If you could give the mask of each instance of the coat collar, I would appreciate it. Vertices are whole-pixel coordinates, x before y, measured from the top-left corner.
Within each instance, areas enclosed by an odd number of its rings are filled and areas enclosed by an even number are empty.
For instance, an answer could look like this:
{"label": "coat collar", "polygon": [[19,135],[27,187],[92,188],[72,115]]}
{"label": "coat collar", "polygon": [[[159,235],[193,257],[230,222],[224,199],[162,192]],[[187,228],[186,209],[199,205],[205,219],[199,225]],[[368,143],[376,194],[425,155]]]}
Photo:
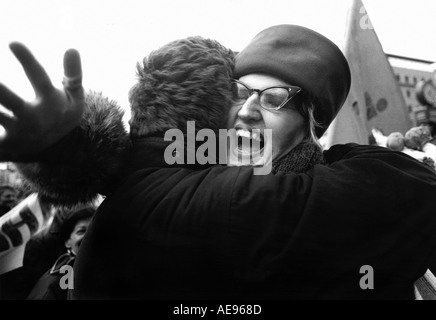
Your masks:
{"label": "coat collar", "polygon": [[59,273],[61,268],[66,265],[68,265],[73,266],[76,256],[71,252],[70,251],[66,253],[59,256],[50,270],[50,274]]}
{"label": "coat collar", "polygon": [[128,172],[132,172],[147,168],[155,167],[166,168],[187,168],[193,170],[198,170],[207,168],[211,166],[210,164],[201,165],[196,162],[193,164],[187,164],[186,154],[190,151],[195,153],[195,150],[189,150],[185,143],[184,148],[185,152],[183,164],[174,163],[169,165],[165,159],[165,150],[173,143],[170,141],[166,141],[161,137],[146,137],[144,138],[140,138],[132,139],[132,144],[133,144],[128,161],[127,170]]}

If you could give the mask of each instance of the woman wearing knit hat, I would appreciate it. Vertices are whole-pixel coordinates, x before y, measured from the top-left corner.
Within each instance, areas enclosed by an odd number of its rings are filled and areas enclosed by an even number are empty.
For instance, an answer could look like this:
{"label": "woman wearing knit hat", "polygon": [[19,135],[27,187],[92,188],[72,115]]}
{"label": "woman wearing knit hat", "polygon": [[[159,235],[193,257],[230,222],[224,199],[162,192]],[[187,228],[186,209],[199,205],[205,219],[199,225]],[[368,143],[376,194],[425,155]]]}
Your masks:
{"label": "woman wearing knit hat", "polygon": [[[35,102],[50,109],[64,103],[63,111],[83,107],[85,115],[71,132],[47,143],[49,148],[31,155],[2,143],[3,157],[40,162],[18,166],[46,197],[59,202],[85,201],[99,190],[107,195],[88,231],[74,266],[75,286],[73,298],[174,299],[414,299],[413,284],[425,272],[435,255],[436,217],[431,197],[436,191],[436,177],[433,171],[403,154],[372,146],[338,145],[323,153],[325,164],[310,160],[300,173],[282,174],[290,168],[285,164],[277,164],[277,174],[254,175],[254,168],[246,166],[229,167],[187,163],[168,165],[162,156],[170,142],[163,140],[163,133],[170,128],[186,129],[186,121],[195,120],[202,124],[198,130],[211,126],[220,127],[228,112],[228,128],[239,129],[242,137],[254,129],[272,129],[279,133],[272,142],[275,160],[290,159],[288,155],[307,142],[313,146],[341,107],[349,90],[350,80],[346,60],[335,45],[317,33],[297,26],[281,25],[264,30],[234,59],[232,52],[213,41],[197,38],[178,40],[151,53],[139,67],[139,80],[131,92],[132,118],[130,139],[114,122],[116,107],[104,99],[85,96],[85,105],[81,104],[80,63],[76,54],[67,55],[65,87],[70,99],[65,99],[64,91],[55,91],[60,98],[50,102],[56,95],[40,67],[23,47],[13,47],[39,94],[47,98]],[[0,101],[21,116],[27,107],[14,94],[0,86]],[[14,130],[14,119],[0,119],[13,138],[23,134]],[[231,81],[234,60],[236,83]],[[95,171],[107,170],[95,178]]]}

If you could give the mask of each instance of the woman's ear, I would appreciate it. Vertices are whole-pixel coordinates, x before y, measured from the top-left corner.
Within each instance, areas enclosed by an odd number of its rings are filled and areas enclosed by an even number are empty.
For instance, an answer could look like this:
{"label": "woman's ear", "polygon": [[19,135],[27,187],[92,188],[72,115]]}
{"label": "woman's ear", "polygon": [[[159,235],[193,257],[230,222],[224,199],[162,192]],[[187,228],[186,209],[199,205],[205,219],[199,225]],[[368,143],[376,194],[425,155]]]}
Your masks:
{"label": "woman's ear", "polygon": [[64,242],[66,243],[64,243],[66,248],[69,249],[73,248],[72,247],[71,242],[71,238],[69,238],[69,239]]}

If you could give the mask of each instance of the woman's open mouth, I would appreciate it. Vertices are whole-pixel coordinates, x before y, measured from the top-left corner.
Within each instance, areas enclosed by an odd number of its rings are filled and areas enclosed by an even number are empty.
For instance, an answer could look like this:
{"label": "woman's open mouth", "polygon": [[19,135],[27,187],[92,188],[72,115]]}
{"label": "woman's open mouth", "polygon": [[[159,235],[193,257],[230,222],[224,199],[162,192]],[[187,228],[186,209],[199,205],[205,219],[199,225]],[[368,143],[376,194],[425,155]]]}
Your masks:
{"label": "woman's open mouth", "polygon": [[254,129],[250,130],[244,129],[237,129],[236,134],[238,143],[237,145],[238,153],[239,153],[245,156],[249,155],[253,156],[257,155],[261,155],[264,147],[264,139],[262,134],[259,129]]}
{"label": "woman's open mouth", "polygon": [[263,134],[260,129],[254,128],[235,128],[236,140],[230,144],[228,163],[228,165],[257,165],[262,162],[262,158],[263,156],[265,143]]}

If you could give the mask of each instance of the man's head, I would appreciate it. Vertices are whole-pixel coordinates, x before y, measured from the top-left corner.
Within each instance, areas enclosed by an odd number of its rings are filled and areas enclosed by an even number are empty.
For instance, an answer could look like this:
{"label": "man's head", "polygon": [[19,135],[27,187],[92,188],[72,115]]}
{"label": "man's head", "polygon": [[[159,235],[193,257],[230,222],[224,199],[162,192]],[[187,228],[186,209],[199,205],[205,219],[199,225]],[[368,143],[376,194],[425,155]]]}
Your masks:
{"label": "man's head", "polygon": [[215,130],[224,127],[224,122],[231,104],[231,80],[233,72],[234,60],[234,53],[215,41],[198,37],[190,37],[188,38],[174,41],[151,53],[137,66],[138,82],[130,91],[129,96],[132,114],[130,122],[130,130],[132,138],[154,135],[162,135],[167,130],[176,128],[185,132],[187,121],[195,121],[195,126],[197,130],[208,128]]}
{"label": "man's head", "polygon": [[17,204],[17,200],[18,192],[14,187],[7,185],[2,185],[4,186],[0,186],[0,205],[3,206],[9,207],[11,209]]}
{"label": "man's head", "polygon": [[408,130],[405,135],[405,146],[412,149],[418,150],[422,150],[423,146],[427,143],[432,140],[432,137],[431,132],[429,126],[423,125],[419,125],[421,126],[414,127]]}
{"label": "man's head", "polygon": [[405,145],[405,140],[403,135],[399,132],[392,132],[387,138],[386,146],[390,149],[396,151],[401,151],[404,149]]}

